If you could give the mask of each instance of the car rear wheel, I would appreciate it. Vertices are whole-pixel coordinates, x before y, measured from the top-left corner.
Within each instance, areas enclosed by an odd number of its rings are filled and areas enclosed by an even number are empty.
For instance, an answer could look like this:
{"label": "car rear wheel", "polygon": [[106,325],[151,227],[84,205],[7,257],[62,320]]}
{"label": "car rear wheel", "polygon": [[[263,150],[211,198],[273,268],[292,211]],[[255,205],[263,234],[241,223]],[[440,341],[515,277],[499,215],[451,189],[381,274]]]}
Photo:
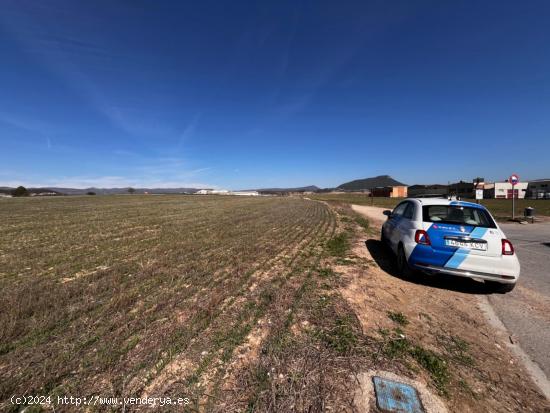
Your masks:
{"label": "car rear wheel", "polygon": [[397,266],[398,272],[401,277],[405,279],[410,279],[412,278],[414,274],[412,270],[409,266],[406,257],[403,245],[401,243],[398,248],[397,259]]}
{"label": "car rear wheel", "polygon": [[491,281],[485,281],[485,283],[490,291],[496,293],[502,293],[502,294],[510,292],[514,289],[516,284],[515,283],[511,284],[507,284]]}

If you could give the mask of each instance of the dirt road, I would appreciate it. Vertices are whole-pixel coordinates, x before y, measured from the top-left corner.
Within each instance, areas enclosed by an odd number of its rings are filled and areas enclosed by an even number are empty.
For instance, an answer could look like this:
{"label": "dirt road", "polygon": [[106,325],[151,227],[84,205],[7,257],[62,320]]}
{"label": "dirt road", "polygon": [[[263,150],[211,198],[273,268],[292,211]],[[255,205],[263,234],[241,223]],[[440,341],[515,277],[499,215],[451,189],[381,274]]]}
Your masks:
{"label": "dirt road", "polygon": [[546,222],[524,225],[509,223],[500,225],[507,236],[512,241],[518,255],[521,266],[521,274],[519,284],[513,292],[505,295],[496,294],[489,296],[489,301],[504,324],[514,335],[516,339],[528,355],[539,365],[546,375],[550,378],[550,354],[548,350],[550,346],[550,271],[547,266],[550,261],[550,223]]}
{"label": "dirt road", "polygon": [[468,279],[420,276],[411,281],[402,279],[396,275],[393,256],[378,241],[379,226],[386,220],[381,208],[352,205],[355,211],[368,217],[373,228],[370,237],[355,248],[355,254],[364,254],[376,264],[369,269],[369,277],[354,276],[344,295],[352,303],[360,317],[364,328],[379,329],[391,328],[387,320],[387,311],[400,311],[412,322],[405,333],[437,351],[445,351],[450,347],[442,337],[450,337],[450,342],[467,343],[468,360],[456,367],[467,391],[455,388],[448,406],[450,411],[471,412],[484,411],[548,411],[548,404],[538,388],[527,378],[531,375],[510,349],[509,336],[490,325],[484,313],[487,292],[483,283]]}
{"label": "dirt road", "polygon": [[368,217],[371,223],[376,226],[381,226],[386,219],[386,215],[382,215],[385,208],[376,207],[374,206],[352,205],[353,210]]}

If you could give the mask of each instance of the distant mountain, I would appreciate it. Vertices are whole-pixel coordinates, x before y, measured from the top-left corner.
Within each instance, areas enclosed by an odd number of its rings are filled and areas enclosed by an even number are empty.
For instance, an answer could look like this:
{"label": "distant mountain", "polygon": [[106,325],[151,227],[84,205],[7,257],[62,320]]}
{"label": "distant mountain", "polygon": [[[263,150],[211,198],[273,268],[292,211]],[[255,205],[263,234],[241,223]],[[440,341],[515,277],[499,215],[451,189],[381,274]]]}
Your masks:
{"label": "distant mountain", "polygon": [[[81,194],[85,194],[89,192],[94,192],[99,195],[124,194],[128,194],[129,187],[117,188],[93,188],[80,189],[62,188],[51,188],[53,189],[66,194],[72,195]],[[200,189],[192,188],[134,188],[136,194],[141,194],[145,193],[154,194],[176,194],[195,193]]]}
{"label": "distant mountain", "polygon": [[320,190],[320,188],[314,185],[310,185],[312,186],[297,187],[291,188],[271,188],[255,189],[255,191],[268,193],[269,192],[273,193],[286,192],[315,192],[319,190]]}
{"label": "distant mountain", "polygon": [[[53,189],[47,188],[27,188],[27,190],[30,194],[37,193],[35,194],[43,193],[56,194],[60,195],[62,194],[58,191]],[[12,192],[15,188],[13,187],[0,187],[0,193],[9,194],[13,193]]]}
{"label": "distant mountain", "polygon": [[12,192],[14,188],[8,187],[0,187],[0,193],[7,194],[11,194],[11,192]]}
{"label": "distant mountain", "polygon": [[[29,193],[55,192],[64,195],[84,195],[90,192],[92,192],[98,195],[123,194],[128,194],[129,187],[121,188],[98,188],[92,187],[83,189],[77,188],[46,187],[45,187],[38,188],[28,188]],[[200,189],[192,188],[134,188],[136,194],[141,194],[145,193],[154,194],[176,194],[195,193]],[[5,187],[0,187],[0,192],[9,193],[15,188]]]}
{"label": "distant mountain", "polygon": [[[38,188],[27,188],[30,193],[37,193],[54,192],[63,195],[85,195],[92,192],[97,195],[129,194],[129,187],[115,188],[95,188],[97,187],[83,188],[47,187],[42,187]],[[136,194],[142,194],[146,193],[151,194],[193,194],[199,191],[202,188],[134,188]],[[271,188],[257,189],[258,192],[271,193],[300,192],[314,192],[321,189],[316,186],[310,186],[291,188]],[[15,188],[7,187],[0,187],[0,193],[10,193]]]}
{"label": "distant mountain", "polygon": [[374,177],[368,178],[351,181],[340,185],[337,189],[342,190],[354,191],[355,190],[367,190],[375,188],[385,187],[390,186],[407,186],[388,175],[381,175]]}

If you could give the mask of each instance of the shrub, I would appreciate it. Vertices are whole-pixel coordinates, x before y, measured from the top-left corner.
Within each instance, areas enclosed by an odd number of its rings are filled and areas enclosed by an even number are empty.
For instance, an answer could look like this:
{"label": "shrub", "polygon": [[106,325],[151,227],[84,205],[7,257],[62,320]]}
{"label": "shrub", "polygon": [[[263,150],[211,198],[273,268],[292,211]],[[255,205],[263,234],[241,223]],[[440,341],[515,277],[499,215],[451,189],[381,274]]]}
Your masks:
{"label": "shrub", "polygon": [[331,255],[341,257],[345,256],[350,246],[348,238],[344,232],[340,234],[335,236],[327,242],[327,249]]}
{"label": "shrub", "polygon": [[12,191],[12,196],[17,197],[29,196],[29,193],[27,189],[23,186],[20,186],[18,187]]}

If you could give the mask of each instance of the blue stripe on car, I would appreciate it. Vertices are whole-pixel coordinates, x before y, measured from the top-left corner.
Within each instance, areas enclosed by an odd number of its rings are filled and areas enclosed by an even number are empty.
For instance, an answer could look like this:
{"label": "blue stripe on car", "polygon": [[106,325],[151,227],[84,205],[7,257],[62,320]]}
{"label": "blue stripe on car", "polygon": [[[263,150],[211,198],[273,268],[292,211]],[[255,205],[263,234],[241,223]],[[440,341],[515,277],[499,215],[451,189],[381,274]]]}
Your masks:
{"label": "blue stripe on car", "polygon": [[482,239],[486,232],[487,232],[487,228],[481,227],[477,227],[470,233],[470,237]]}
{"label": "blue stripe on car", "polygon": [[[458,248],[449,260],[445,265],[445,267],[452,268],[458,268],[460,265],[466,258],[469,254],[471,250],[463,248]],[[482,238],[485,234],[488,228],[477,227],[468,235],[472,238]]]}
{"label": "blue stripe on car", "polygon": [[431,246],[421,244],[417,244],[413,250],[409,258],[409,264],[413,266],[417,264],[431,265],[441,267],[448,261],[453,254],[453,251],[442,251],[434,252]]}
{"label": "blue stripe on car", "polygon": [[[470,252],[469,249],[447,246],[445,250],[445,235],[454,234],[458,233],[475,238],[483,238],[488,228],[450,224],[436,224],[436,229],[432,224],[427,231],[431,241],[432,246],[417,244],[410,256],[409,261],[412,266],[418,263],[451,268],[458,268],[462,262],[466,259]],[[459,231],[462,226],[465,231]]]}
{"label": "blue stripe on car", "polygon": [[[459,228],[464,227],[465,233],[469,233],[472,229],[472,226],[467,226],[452,224],[444,224],[432,223],[427,230],[428,235],[431,241],[432,246],[417,244],[413,250],[409,258],[409,264],[413,266],[418,263],[442,267],[446,264],[453,255],[457,248],[451,247],[447,247],[447,249],[440,249],[445,246],[444,236],[452,232],[457,233],[461,232]],[[434,250],[434,245],[437,249],[437,251]]]}
{"label": "blue stripe on car", "polygon": [[445,246],[445,235],[453,234],[454,235],[459,234],[476,238],[482,238],[486,232],[488,228],[475,227],[466,225],[448,224],[440,224],[434,223],[426,230],[431,241],[431,246],[421,244],[417,244],[413,250],[409,258],[409,264],[413,266],[418,263],[432,265],[442,267],[457,268],[469,254],[470,250],[456,247]]}
{"label": "blue stripe on car", "polygon": [[445,267],[452,268],[458,268],[460,265],[465,259],[469,253],[469,250],[467,249],[462,248],[458,248],[454,253],[449,259],[445,265]]}

